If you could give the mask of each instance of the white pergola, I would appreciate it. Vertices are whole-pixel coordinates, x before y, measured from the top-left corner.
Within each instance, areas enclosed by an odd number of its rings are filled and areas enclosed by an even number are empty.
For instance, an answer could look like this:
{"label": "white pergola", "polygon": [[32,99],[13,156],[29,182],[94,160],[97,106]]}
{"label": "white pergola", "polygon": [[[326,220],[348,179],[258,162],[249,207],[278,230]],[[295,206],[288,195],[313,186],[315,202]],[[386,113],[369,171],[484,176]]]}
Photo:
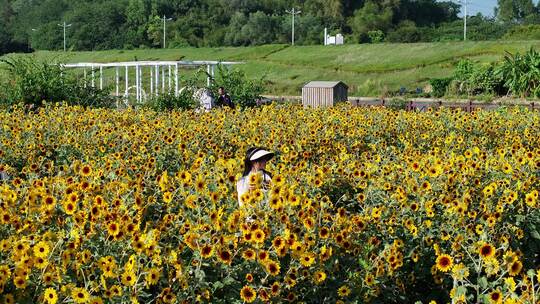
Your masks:
{"label": "white pergola", "polygon": [[[151,96],[156,96],[162,93],[174,91],[176,97],[179,93],[179,68],[186,68],[207,67],[207,85],[210,86],[215,72],[215,67],[219,64],[227,67],[233,65],[242,64],[242,62],[202,61],[136,61],[132,62],[94,63],[89,62],[66,64],[62,64],[62,68],[83,69],[85,83],[88,76],[88,70],[90,70],[91,76],[91,86],[96,87],[96,70],[99,74],[99,88],[103,90],[104,84],[104,70],[109,69],[115,69],[115,74],[114,78],[115,84],[115,89],[114,94],[120,97],[120,72],[125,73],[123,95],[127,101],[130,90],[134,89],[137,102],[143,101],[147,95],[143,88],[145,83],[149,83],[150,93]],[[133,69],[135,72],[135,84],[130,86],[129,76],[129,72]]]}

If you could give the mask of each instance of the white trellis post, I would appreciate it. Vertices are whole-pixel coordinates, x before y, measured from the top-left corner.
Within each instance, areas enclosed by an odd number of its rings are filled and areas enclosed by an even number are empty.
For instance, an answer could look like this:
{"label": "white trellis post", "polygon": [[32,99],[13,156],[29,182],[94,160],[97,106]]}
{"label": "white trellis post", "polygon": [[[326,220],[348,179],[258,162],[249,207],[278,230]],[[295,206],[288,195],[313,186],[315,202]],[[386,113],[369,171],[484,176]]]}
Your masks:
{"label": "white trellis post", "polygon": [[92,66],[91,69],[91,75],[92,81],[91,79],[91,84],[94,89],[95,85],[95,73],[94,66]]}
{"label": "white trellis post", "polygon": [[100,90],[104,89],[103,88],[103,68],[104,67],[100,66]]}
{"label": "white trellis post", "polygon": [[153,91],[154,86],[153,85],[154,81],[153,76],[153,70],[154,69],[150,68],[150,95],[152,96],[154,93],[154,89]]}
{"label": "white trellis post", "polygon": [[175,97],[178,97],[179,84],[179,80],[178,78],[179,76],[178,63],[175,63]]}
{"label": "white trellis post", "polygon": [[159,95],[159,66],[157,65],[155,65],[155,87],[156,95]]}
{"label": "white trellis post", "polygon": [[165,68],[163,65],[161,68],[162,81],[161,85],[162,89],[162,93],[166,92],[165,91]]}
{"label": "white trellis post", "polygon": [[168,65],[168,91],[170,94],[171,88],[171,65]]}
{"label": "white trellis post", "polygon": [[135,74],[136,80],[136,99],[138,103],[139,101],[139,93],[140,95],[139,88],[140,83],[139,85],[140,78],[139,76],[140,70],[138,65],[135,66],[136,70],[136,76]]}
{"label": "white trellis post", "polygon": [[143,98],[142,94],[143,92],[142,74],[142,66],[139,66],[139,86],[138,91],[139,89],[139,102],[141,102]]}
{"label": "white trellis post", "polygon": [[84,87],[85,89],[87,86],[87,72],[86,67],[83,71]]}
{"label": "white trellis post", "polygon": [[128,96],[129,82],[129,68],[126,64],[125,69],[125,97],[126,101],[128,100]]}
{"label": "white trellis post", "polygon": [[211,83],[211,67],[209,63],[207,66],[207,86],[210,87]]}
{"label": "white trellis post", "polygon": [[115,70],[115,80],[116,92],[116,96],[119,96],[119,67],[116,67]]}

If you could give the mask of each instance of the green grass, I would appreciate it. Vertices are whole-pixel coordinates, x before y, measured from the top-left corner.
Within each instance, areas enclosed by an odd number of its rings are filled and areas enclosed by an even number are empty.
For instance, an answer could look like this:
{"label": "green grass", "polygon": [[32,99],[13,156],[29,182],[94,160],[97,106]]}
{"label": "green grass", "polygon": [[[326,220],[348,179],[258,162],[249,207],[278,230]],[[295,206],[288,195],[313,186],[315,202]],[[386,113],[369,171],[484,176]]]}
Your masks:
{"label": "green grass", "polygon": [[389,90],[397,90],[403,86],[409,89],[425,86],[429,78],[449,76],[452,72],[454,64],[462,58],[470,58],[475,61],[485,63],[499,60],[507,52],[523,52],[532,47],[540,48],[540,41],[491,41],[487,42],[452,42],[405,44],[388,44],[329,46],[302,46],[270,45],[254,47],[193,48],[169,49],[116,50],[92,52],[70,52],[66,54],[60,52],[38,51],[35,56],[42,58],[58,57],[68,62],[104,62],[146,60],[214,60],[245,61],[244,65],[238,66],[250,77],[258,77],[265,75],[268,82],[266,94],[283,95],[300,95],[302,85],[311,80],[342,80],[350,86],[350,95],[375,96]]}

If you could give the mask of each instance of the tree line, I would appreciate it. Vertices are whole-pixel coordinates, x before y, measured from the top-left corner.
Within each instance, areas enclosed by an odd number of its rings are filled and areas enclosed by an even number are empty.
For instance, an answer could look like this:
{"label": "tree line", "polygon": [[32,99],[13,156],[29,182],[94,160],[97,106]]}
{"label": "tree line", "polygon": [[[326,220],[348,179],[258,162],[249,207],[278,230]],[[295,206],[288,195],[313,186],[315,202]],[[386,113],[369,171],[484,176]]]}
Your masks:
{"label": "tree line", "polygon": [[[163,43],[163,16],[172,20],[166,22],[167,30],[166,37],[167,47],[242,46],[290,42],[292,19],[287,10],[294,7],[302,11],[296,18],[296,42],[301,45],[322,44],[324,28],[328,28],[330,33],[343,33],[347,41],[356,43],[437,41],[460,39],[462,34],[462,21],[459,17],[461,6],[453,1],[419,0],[194,0],[0,0],[0,53],[38,49],[57,50],[63,47],[63,28],[58,25],[64,22],[72,25],[67,30],[68,48],[76,51],[89,50],[147,48],[161,47]],[[499,0],[494,19],[479,15],[470,17],[470,38],[480,40],[500,38],[515,26],[540,23],[539,13],[540,9],[532,0]]]}

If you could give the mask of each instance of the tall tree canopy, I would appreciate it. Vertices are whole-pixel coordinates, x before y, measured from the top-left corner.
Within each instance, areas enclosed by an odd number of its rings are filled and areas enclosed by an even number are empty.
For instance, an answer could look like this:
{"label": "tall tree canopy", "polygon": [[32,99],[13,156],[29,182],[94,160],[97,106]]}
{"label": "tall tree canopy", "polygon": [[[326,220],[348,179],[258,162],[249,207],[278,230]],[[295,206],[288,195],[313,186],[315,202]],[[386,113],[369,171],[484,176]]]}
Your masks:
{"label": "tall tree canopy", "polygon": [[496,12],[498,19],[503,22],[510,23],[533,23],[537,20],[538,10],[535,6],[532,0],[498,0],[498,6]]}
{"label": "tall tree canopy", "polygon": [[[57,25],[65,21],[73,25],[67,29],[67,47],[76,50],[95,50],[121,48],[160,47],[163,43],[163,16],[173,19],[167,23],[167,47],[192,46],[240,46],[290,42],[292,16],[286,12],[294,6],[303,12],[296,17],[296,43],[301,44],[311,44],[322,43],[324,27],[333,32],[340,32],[347,36],[347,41],[364,41],[373,31],[398,41],[409,42],[418,41],[428,36],[420,34],[419,27],[425,32],[446,24],[453,25],[458,19],[460,6],[452,1],[422,0],[40,0],[0,0],[0,53],[37,49],[62,49],[63,29]],[[499,0],[498,19],[503,22],[520,24],[534,21],[539,12],[531,0]]]}

